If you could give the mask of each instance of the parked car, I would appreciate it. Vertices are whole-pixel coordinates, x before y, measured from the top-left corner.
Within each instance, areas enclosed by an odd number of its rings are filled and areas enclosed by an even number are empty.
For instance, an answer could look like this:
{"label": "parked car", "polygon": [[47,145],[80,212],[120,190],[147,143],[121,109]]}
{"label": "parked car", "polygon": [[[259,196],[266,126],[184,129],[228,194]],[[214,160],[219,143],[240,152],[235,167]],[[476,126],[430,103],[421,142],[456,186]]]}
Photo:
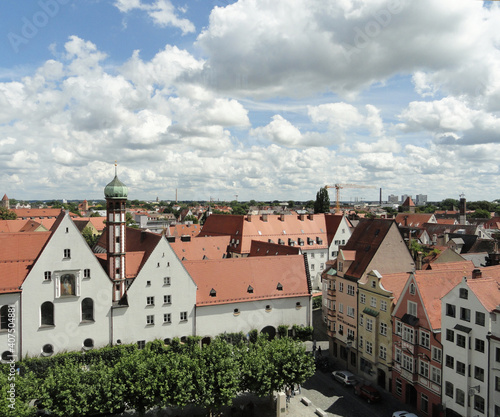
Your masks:
{"label": "parked car", "polygon": [[347,386],[351,386],[356,385],[357,382],[355,378],[355,375],[348,371],[334,371],[333,370],[332,375],[333,378]]}
{"label": "parked car", "polygon": [[419,417],[415,414],[407,411],[397,411],[392,414],[392,417]]}
{"label": "parked car", "polygon": [[362,383],[355,385],[354,389],[354,393],[362,398],[366,399],[368,403],[380,402],[381,398],[379,391],[375,388],[373,386]]}

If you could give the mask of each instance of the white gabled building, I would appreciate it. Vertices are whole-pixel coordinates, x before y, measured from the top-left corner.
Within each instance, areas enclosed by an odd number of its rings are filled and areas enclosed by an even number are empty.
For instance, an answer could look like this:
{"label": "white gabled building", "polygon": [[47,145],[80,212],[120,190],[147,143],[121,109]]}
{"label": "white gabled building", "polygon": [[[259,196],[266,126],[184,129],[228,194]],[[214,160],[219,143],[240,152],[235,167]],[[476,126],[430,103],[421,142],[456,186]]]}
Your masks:
{"label": "white gabled building", "polygon": [[500,371],[499,328],[497,321],[500,302],[500,266],[473,270],[472,276],[465,276],[461,282],[442,298],[442,320],[443,370],[442,401],[447,411],[447,416],[497,416],[500,411]]}

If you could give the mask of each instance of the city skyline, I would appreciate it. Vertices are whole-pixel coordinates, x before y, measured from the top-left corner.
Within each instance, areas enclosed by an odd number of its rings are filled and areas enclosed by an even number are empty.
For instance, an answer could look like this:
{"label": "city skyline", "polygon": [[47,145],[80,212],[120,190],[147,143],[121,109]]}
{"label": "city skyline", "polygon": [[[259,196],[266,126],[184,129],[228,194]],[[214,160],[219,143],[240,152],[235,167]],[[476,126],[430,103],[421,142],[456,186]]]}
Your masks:
{"label": "city skyline", "polygon": [[19,200],[44,199],[102,199],[102,189],[114,174],[114,162],[118,160],[118,176],[129,188],[133,200],[174,200],[177,188],[180,200],[243,200],[313,200],[319,188],[327,184],[352,183],[375,187],[367,190],[342,190],[341,200],[379,201],[379,187],[385,195],[425,194],[431,202],[465,195],[468,201],[500,199],[495,186],[499,171],[500,129],[500,41],[496,25],[500,17],[498,2],[380,0],[326,4],[320,0],[270,1],[261,0],[215,1],[137,0],[95,1],[42,0],[28,4],[8,1],[0,4],[0,21],[5,32],[0,43],[0,181],[3,193]]}

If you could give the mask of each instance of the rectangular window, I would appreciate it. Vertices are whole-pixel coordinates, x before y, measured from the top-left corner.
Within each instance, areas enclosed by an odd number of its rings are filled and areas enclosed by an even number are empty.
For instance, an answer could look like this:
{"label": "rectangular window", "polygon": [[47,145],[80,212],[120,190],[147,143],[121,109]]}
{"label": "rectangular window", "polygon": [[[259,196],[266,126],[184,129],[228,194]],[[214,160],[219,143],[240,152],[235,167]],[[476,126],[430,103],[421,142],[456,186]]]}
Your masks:
{"label": "rectangular window", "polygon": [[403,326],[403,332],[402,339],[406,341],[413,344],[414,342],[414,329],[406,326]]}
{"label": "rectangular window", "polygon": [[64,254],[64,258],[67,259],[71,258],[71,250],[69,249],[64,249],[63,254]]}
{"label": "rectangular window", "polygon": [[395,355],[394,359],[396,361],[394,362],[401,363],[401,357],[402,353],[400,349],[399,348],[395,348]]}
{"label": "rectangular window", "polygon": [[465,395],[464,391],[460,390],[461,389],[456,389],[456,403],[462,406],[464,406],[465,402]]}
{"label": "rectangular window", "polygon": [[354,318],[355,313],[355,309],[352,307],[348,306],[347,309],[347,316]]}
{"label": "rectangular window", "polygon": [[429,366],[428,362],[423,362],[425,361],[420,360],[420,365],[419,374],[428,379],[429,377]]}
{"label": "rectangular window", "polygon": [[457,334],[457,343],[456,341],[457,346],[464,348],[466,347],[466,337],[460,334]]}
{"label": "rectangular window", "polygon": [[437,368],[438,367],[431,366],[431,380],[435,383],[439,385],[441,385],[441,369]]}
{"label": "rectangular window", "polygon": [[460,319],[465,321],[470,322],[470,309],[465,308],[461,307],[460,310]]}
{"label": "rectangular window", "polygon": [[187,321],[187,312],[181,312],[180,315],[180,320],[183,321]]}
{"label": "rectangular window", "polygon": [[367,318],[366,323],[366,329],[367,331],[372,332],[373,328],[373,320],[369,318]]}
{"label": "rectangular window", "polygon": [[468,299],[468,290],[465,288],[460,288],[459,291],[459,297],[463,299]]}
{"label": "rectangular window", "polygon": [[362,349],[363,348],[364,340],[363,336],[359,336],[359,349]]}
{"label": "rectangular window", "polygon": [[396,322],[396,327],[395,334],[397,335],[401,335],[402,333],[402,323],[399,321]]}
{"label": "rectangular window", "polygon": [[88,269],[84,269],[84,278],[88,278],[87,279],[91,277],[90,269],[86,268]]}
{"label": "rectangular window", "polygon": [[432,349],[432,360],[433,360],[440,363],[442,362],[442,350],[433,346]]}
{"label": "rectangular window", "polygon": [[171,313],[166,313],[163,315],[164,319],[164,323],[171,323]]}
{"label": "rectangular window", "polygon": [[449,341],[454,342],[454,331],[450,329],[446,329],[446,340]]}
{"label": "rectangular window", "polygon": [[355,287],[351,285],[347,285],[347,294],[353,296],[354,296],[355,291]]}
{"label": "rectangular window", "polygon": [[148,296],[146,301],[146,305],[151,306],[155,305],[154,304],[154,296]]}
{"label": "rectangular window", "polygon": [[311,271],[314,271],[315,269],[315,264],[311,264],[310,268],[311,266]]}
{"label": "rectangular window", "polygon": [[342,292],[343,292],[343,282],[339,282],[339,291]]}
{"label": "rectangular window", "polygon": [[343,313],[343,303],[339,303],[339,305],[338,309],[339,313]]}
{"label": "rectangular window", "polygon": [[387,356],[387,348],[384,346],[380,346],[379,349],[379,355],[382,360],[386,360]]}
{"label": "rectangular window", "polygon": [[386,323],[380,323],[380,334],[386,336],[387,336],[387,330],[388,328]]}
{"label": "rectangular window", "polygon": [[449,397],[453,398],[454,388],[453,384],[452,383],[447,381],[445,384],[445,395]]}
{"label": "rectangular window", "polygon": [[366,353],[370,355],[372,355],[373,351],[373,343],[367,341],[366,344]]}
{"label": "rectangular window", "polygon": [[402,394],[402,381],[400,379],[396,379],[396,394],[399,396],[403,395]]}
{"label": "rectangular window", "polygon": [[474,409],[480,412],[480,413],[484,413],[485,407],[485,402],[484,398],[478,395],[475,395],[474,398]]}
{"label": "rectangular window", "polygon": [[354,340],[355,335],[354,330],[350,329],[347,330],[347,334],[348,340],[349,338],[353,340]]}
{"label": "rectangular window", "polygon": [[450,317],[455,317],[456,315],[456,306],[451,304],[446,303],[446,315]]}
{"label": "rectangular window", "polygon": [[428,349],[430,348],[430,334],[426,332],[421,330],[420,333],[420,345]]}
{"label": "rectangular window", "polygon": [[446,366],[453,369],[454,367],[454,357],[449,355],[446,355],[446,360],[445,362]]}
{"label": "rectangular window", "polygon": [[154,325],[154,315],[147,315],[147,325]]}
{"label": "rectangular window", "polygon": [[495,379],[495,389],[496,391],[500,391],[500,377],[496,376]]}
{"label": "rectangular window", "polygon": [[49,281],[51,280],[51,271],[45,271],[44,274],[44,280]]}
{"label": "rectangular window", "polygon": [[342,335],[343,335],[343,330],[344,328],[342,324],[339,324],[339,334]]}
{"label": "rectangular window", "polygon": [[500,348],[498,347],[496,347],[495,356],[495,360],[496,362],[500,362]]}
{"label": "rectangular window", "polygon": [[386,310],[387,312],[387,301],[383,300],[381,300],[380,303],[380,310],[385,312]]}
{"label": "rectangular window", "polygon": [[361,293],[360,296],[360,302],[361,304],[365,304],[366,302],[366,295],[363,293]]}
{"label": "rectangular window", "polygon": [[171,304],[171,295],[164,295],[163,302],[165,304]]}
{"label": "rectangular window", "polygon": [[359,321],[359,326],[362,327],[363,327],[364,323],[364,317],[361,313]]}
{"label": "rectangular window", "polygon": [[476,312],[475,315],[475,323],[476,325],[485,326],[485,313],[480,312]]}
{"label": "rectangular window", "polygon": [[479,352],[484,353],[485,351],[485,341],[481,339],[477,339],[476,337],[475,342],[475,350]]}
{"label": "rectangular window", "polygon": [[402,357],[402,365],[403,369],[405,369],[410,372],[413,372],[413,359],[412,357],[405,354],[403,354]]}
{"label": "rectangular window", "polygon": [[484,381],[484,369],[477,366],[475,366],[474,369],[474,378],[480,381]]}
{"label": "rectangular window", "polygon": [[428,413],[428,398],[425,394],[421,394],[421,411],[426,414]]}
{"label": "rectangular window", "polygon": [[456,372],[461,375],[465,375],[465,368],[466,370],[465,364],[459,361],[456,361]]}
{"label": "rectangular window", "polygon": [[138,341],[137,344],[138,345],[138,349],[144,349],[145,347],[146,341],[144,340],[140,340],[142,341]]}
{"label": "rectangular window", "polygon": [[164,277],[163,281],[163,285],[166,286],[167,286],[171,285],[171,281],[170,277]]}
{"label": "rectangular window", "polygon": [[408,314],[416,317],[417,315],[417,303],[410,301],[408,301],[408,306],[407,304],[408,310]]}
{"label": "rectangular window", "polygon": [[377,306],[377,301],[375,297],[371,297],[371,299],[370,306],[374,308],[378,307]]}

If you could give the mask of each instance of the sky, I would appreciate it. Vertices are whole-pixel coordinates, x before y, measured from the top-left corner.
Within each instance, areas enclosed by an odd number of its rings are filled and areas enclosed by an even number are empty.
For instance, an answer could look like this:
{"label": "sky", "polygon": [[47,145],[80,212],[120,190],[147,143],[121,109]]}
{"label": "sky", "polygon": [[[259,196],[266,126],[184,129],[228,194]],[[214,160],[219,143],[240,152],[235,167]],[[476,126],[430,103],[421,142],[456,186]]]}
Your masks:
{"label": "sky", "polygon": [[500,3],[474,0],[60,0],[17,1],[0,1],[0,194],[16,200],[102,199],[105,185],[114,178],[116,160],[118,176],[129,188],[129,199],[159,200],[184,200],[312,200],[323,185],[352,184],[365,188],[344,187],[341,191],[341,201],[378,200],[381,187],[383,200],[389,195],[427,195],[430,202],[464,195],[468,201],[499,199],[500,122]]}

